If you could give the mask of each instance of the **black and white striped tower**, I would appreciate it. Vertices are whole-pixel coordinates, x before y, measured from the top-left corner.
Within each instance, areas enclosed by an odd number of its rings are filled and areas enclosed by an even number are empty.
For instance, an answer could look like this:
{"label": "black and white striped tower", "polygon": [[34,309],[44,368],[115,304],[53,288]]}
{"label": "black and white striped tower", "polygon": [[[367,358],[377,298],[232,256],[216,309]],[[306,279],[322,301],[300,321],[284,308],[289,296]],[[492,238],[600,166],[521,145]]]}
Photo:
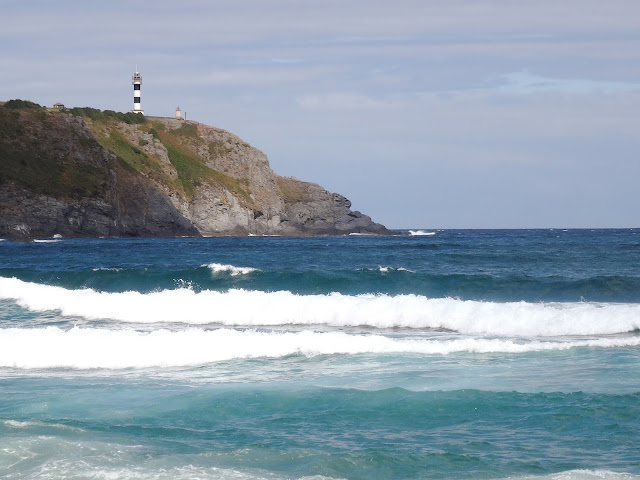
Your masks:
{"label": "black and white striped tower", "polygon": [[144,112],[141,108],[140,97],[141,99],[141,88],[142,78],[136,67],[136,71],[132,78],[132,82],[134,89],[134,107],[132,111],[134,113],[139,113],[144,114]]}

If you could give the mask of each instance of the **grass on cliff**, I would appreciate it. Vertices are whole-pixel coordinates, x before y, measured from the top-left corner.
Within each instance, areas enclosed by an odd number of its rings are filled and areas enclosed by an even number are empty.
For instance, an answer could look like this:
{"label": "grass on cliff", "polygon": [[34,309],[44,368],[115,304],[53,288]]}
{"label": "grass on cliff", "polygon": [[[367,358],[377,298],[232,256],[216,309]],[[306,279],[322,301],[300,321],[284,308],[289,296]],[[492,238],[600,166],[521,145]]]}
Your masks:
{"label": "grass on cliff", "polygon": [[[235,178],[213,169],[206,165],[186,144],[201,141],[195,124],[186,123],[169,133],[161,122],[149,121],[141,114],[104,111],[88,107],[64,109],[69,113],[90,119],[95,124],[87,123],[94,132],[100,145],[115,155],[122,167],[132,172],[137,172],[155,180],[173,190],[183,191],[187,198],[193,198],[196,187],[203,184],[216,185],[228,190],[249,207],[254,204],[247,190],[248,180]],[[65,197],[79,198],[103,195],[108,181],[108,171],[89,165],[66,165],[63,158],[57,158],[46,151],[46,144],[19,141],[25,130],[20,122],[18,110],[24,110],[32,118],[51,115],[42,107],[32,102],[20,100],[11,100],[0,106],[0,182],[12,181],[34,192],[58,198]],[[140,127],[162,142],[167,150],[170,161],[177,171],[178,179],[171,178],[157,161],[133,144],[117,131],[115,121],[130,124],[145,124]],[[82,147],[89,148],[96,144],[93,139],[77,139]]]}
{"label": "grass on cliff", "polygon": [[204,183],[211,185],[219,185],[244,200],[248,205],[253,203],[248,192],[243,188],[238,180],[230,176],[209,167],[194,154],[189,151],[178,142],[173,132],[159,131],[157,133],[160,139],[167,150],[169,159],[176,169],[178,174],[179,179],[187,196],[191,197],[194,195],[196,187]]}
{"label": "grass on cliff", "polygon": [[11,109],[44,109],[44,107],[34,102],[26,100],[17,99],[13,99],[8,101],[4,102],[3,107]]}
{"label": "grass on cliff", "polygon": [[[234,178],[210,168],[183,144],[183,139],[201,139],[197,134],[197,126],[193,124],[184,124],[178,129],[168,132],[161,122],[151,120],[139,128],[150,133],[164,145],[167,150],[169,160],[176,170],[178,177],[177,181],[166,174],[156,160],[152,159],[143,151],[131,143],[113,128],[116,126],[102,123],[103,127],[97,132],[100,145],[116,155],[121,165],[131,171],[135,171],[155,180],[173,190],[182,191],[187,198],[192,198],[195,192],[196,187],[202,184],[220,185],[249,204],[253,203],[247,191],[242,187],[241,182]],[[97,120],[105,120],[102,116]]]}
{"label": "grass on cliff", "polygon": [[[88,118],[94,121],[107,120],[112,118],[124,123],[131,124],[142,124],[147,122],[146,117],[141,113],[128,112],[124,113],[111,110],[102,110],[90,107],[74,107],[72,108],[66,108],[62,110],[63,112]],[[14,99],[4,102],[2,106],[9,109],[25,109],[46,111],[46,108],[34,102],[18,99]]]}
{"label": "grass on cliff", "polygon": [[14,111],[6,110],[2,107],[0,107],[0,138],[7,140],[8,139],[15,139],[23,133],[24,129],[19,120],[19,114]]}
{"label": "grass on cliff", "polygon": [[291,178],[276,176],[276,183],[282,195],[285,204],[291,205],[296,203],[309,201],[309,194],[307,189],[303,182]]}
{"label": "grass on cliff", "polygon": [[108,179],[106,170],[89,165],[64,165],[54,158],[42,151],[26,149],[22,146],[18,147],[8,145],[4,142],[0,142],[0,158],[2,158],[2,170],[0,174],[0,183],[11,182],[35,193],[50,196],[56,198],[73,198],[96,197],[104,196]]}
{"label": "grass on cliff", "polygon": [[146,154],[139,149],[128,142],[119,132],[111,131],[108,137],[98,137],[100,145],[108,150],[115,155],[123,165],[130,170],[135,170],[147,174],[151,173],[152,167]]}
{"label": "grass on cliff", "polygon": [[86,164],[69,164],[63,154],[53,154],[46,142],[35,142],[22,137],[25,129],[21,122],[37,124],[42,121],[42,116],[47,114],[35,107],[27,106],[28,111],[22,113],[22,120],[13,107],[5,108],[7,102],[0,109],[0,183],[11,182],[32,192],[57,198],[78,198],[104,196],[108,182],[108,170]]}
{"label": "grass on cliff", "polygon": [[138,128],[146,132],[151,134],[156,140],[160,140],[158,131],[164,131],[166,127],[162,123],[156,120],[152,120]]}
{"label": "grass on cliff", "polygon": [[180,127],[172,131],[173,136],[174,135],[192,138],[195,139],[200,139],[197,129],[197,125],[190,123],[183,123]]}
{"label": "grass on cliff", "polygon": [[76,107],[63,110],[77,116],[82,116],[90,119],[94,121],[107,120],[112,118],[124,123],[131,124],[142,124],[148,122],[143,113],[137,113],[129,112],[125,113],[108,110],[103,111],[101,110],[89,107]]}
{"label": "grass on cliff", "polygon": [[167,186],[173,188],[177,186],[175,181],[162,170],[161,166],[144,152],[132,144],[117,131],[110,131],[108,137],[103,135],[98,136],[98,141],[102,147],[108,150],[116,156],[120,164],[126,169],[133,172],[138,172]]}

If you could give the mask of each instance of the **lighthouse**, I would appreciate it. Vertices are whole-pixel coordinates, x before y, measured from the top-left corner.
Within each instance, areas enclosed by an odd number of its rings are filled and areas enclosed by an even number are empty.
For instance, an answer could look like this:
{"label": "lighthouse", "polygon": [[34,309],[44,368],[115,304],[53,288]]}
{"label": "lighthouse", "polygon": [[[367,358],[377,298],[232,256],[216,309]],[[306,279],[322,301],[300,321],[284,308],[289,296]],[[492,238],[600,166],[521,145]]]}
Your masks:
{"label": "lighthouse", "polygon": [[140,97],[141,99],[141,88],[142,78],[136,67],[136,71],[132,78],[132,82],[134,89],[134,106],[132,112],[135,113],[139,113],[144,114],[144,112],[141,108]]}

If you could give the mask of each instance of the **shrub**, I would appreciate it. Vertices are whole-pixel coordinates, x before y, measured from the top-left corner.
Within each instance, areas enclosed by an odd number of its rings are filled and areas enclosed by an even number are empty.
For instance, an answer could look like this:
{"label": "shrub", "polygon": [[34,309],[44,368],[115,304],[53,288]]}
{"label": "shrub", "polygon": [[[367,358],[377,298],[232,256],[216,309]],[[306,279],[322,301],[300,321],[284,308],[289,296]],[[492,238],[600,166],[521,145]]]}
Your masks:
{"label": "shrub", "polygon": [[6,108],[15,109],[42,109],[43,107],[36,103],[26,100],[16,99],[5,102],[3,106]]}
{"label": "shrub", "polygon": [[196,124],[184,123],[178,128],[171,132],[175,135],[183,136],[187,137],[198,138],[197,128]]}
{"label": "shrub", "polygon": [[65,110],[74,115],[83,116],[95,121],[104,120],[109,118],[113,118],[124,123],[131,124],[141,124],[147,121],[146,117],[141,113],[137,113],[129,112],[125,113],[109,110],[101,111],[101,110],[89,107],[76,107]]}

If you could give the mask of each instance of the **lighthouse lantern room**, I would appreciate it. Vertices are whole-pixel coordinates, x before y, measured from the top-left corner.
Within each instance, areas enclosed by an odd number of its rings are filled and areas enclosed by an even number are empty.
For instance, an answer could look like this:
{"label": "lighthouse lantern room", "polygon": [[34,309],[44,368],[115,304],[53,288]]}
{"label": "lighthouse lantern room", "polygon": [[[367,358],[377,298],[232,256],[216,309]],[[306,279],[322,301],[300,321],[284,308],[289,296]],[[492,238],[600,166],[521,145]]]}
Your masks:
{"label": "lighthouse lantern room", "polygon": [[136,71],[132,78],[132,82],[134,89],[134,106],[132,112],[144,114],[144,112],[141,108],[140,97],[141,99],[141,87],[142,79],[140,74],[136,68]]}

